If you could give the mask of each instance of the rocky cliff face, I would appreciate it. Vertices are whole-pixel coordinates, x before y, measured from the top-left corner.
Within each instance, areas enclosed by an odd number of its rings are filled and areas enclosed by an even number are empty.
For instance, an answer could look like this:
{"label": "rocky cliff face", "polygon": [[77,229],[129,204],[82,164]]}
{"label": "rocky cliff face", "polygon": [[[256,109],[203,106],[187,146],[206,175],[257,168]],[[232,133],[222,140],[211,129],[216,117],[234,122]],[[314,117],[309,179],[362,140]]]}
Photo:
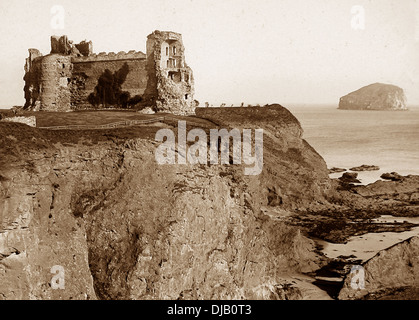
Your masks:
{"label": "rocky cliff face", "polygon": [[414,237],[381,251],[375,256],[363,265],[365,277],[364,289],[354,289],[351,285],[353,274],[349,274],[346,278],[342,289],[339,295],[339,299],[386,298],[395,298],[401,294],[406,298],[411,298],[413,293],[417,300],[417,289],[419,286],[419,237]]}
{"label": "rocky cliff face", "polygon": [[302,138],[303,130],[298,120],[285,108],[277,104],[274,104],[266,107],[238,108],[196,108],[196,115],[212,121],[223,128],[253,129],[264,128],[264,155],[264,168],[262,172],[257,178],[260,182],[260,188],[266,195],[265,205],[291,210],[298,209],[304,210],[308,209],[315,210],[319,206],[326,204],[325,196],[331,188],[327,167],[322,157]]}
{"label": "rocky cliff face", "polygon": [[[261,176],[244,176],[242,165],[158,165],[153,155],[158,144],[153,140],[157,126],[110,131],[82,132],[49,132],[13,123],[0,123],[0,144],[2,157],[0,161],[0,299],[203,299],[304,298],[305,292],[287,282],[290,274],[315,270],[321,262],[314,252],[314,243],[295,229],[263,213],[266,207],[284,209],[309,207],[324,200],[323,193],[328,186],[327,168],[320,156],[301,139],[301,127],[288,111],[279,106],[265,109],[270,122],[263,125],[262,114],[255,110],[255,125],[265,128],[264,168]],[[53,266],[62,266],[65,271],[65,289],[54,289],[51,285]],[[233,120],[234,113],[225,115]]]}
{"label": "rocky cliff face", "polygon": [[375,83],[364,87],[341,98],[339,102],[339,109],[360,110],[407,110],[406,99],[403,89],[393,85],[379,83]]}

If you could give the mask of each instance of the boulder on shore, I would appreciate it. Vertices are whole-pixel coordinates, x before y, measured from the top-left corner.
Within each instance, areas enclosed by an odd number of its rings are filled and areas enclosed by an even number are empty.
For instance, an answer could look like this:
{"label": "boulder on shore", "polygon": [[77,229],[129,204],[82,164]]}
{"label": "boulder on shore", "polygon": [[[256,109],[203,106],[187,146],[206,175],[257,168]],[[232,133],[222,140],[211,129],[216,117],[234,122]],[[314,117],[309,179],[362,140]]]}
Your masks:
{"label": "boulder on shore", "polygon": [[392,172],[390,173],[384,173],[380,176],[382,179],[394,181],[400,181],[404,179],[405,178],[396,172]]}
{"label": "boulder on shore", "polygon": [[358,175],[358,173],[345,172],[339,179],[340,180],[343,182],[348,183],[360,183],[360,180],[357,179]]}
{"label": "boulder on shore", "polygon": [[338,109],[353,110],[407,110],[406,101],[406,97],[402,88],[392,85],[379,83],[375,83],[364,87],[347,95],[340,98]]}
{"label": "boulder on shore", "polygon": [[339,294],[339,300],[356,299],[394,299],[401,294],[404,299],[408,299],[417,298],[417,293],[419,286],[419,237],[415,236],[379,252],[372,258],[363,264],[362,267],[364,280],[361,287],[360,282],[355,283],[354,273],[350,273],[346,276],[343,287]]}

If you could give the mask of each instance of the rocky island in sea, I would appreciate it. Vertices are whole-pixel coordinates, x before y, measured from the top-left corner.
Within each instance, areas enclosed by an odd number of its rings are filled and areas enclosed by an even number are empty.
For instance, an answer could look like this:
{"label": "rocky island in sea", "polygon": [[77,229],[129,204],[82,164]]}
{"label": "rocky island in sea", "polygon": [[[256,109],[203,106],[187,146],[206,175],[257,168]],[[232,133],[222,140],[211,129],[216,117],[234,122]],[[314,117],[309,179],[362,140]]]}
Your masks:
{"label": "rocky island in sea", "polygon": [[376,83],[363,87],[340,98],[338,109],[351,110],[407,110],[406,98],[403,89],[394,85],[379,83]]}

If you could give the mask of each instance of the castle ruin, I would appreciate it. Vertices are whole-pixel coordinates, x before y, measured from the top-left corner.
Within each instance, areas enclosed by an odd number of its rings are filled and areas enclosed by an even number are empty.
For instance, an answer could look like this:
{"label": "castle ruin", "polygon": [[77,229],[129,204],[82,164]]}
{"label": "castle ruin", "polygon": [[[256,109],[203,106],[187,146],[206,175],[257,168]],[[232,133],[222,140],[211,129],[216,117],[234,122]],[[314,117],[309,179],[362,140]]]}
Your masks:
{"label": "castle ruin", "polygon": [[187,114],[193,112],[195,105],[193,97],[194,93],[194,84],[193,73],[190,67],[185,63],[184,48],[181,33],[155,31],[147,37],[146,53],[134,51],[114,53],[93,53],[92,42],[83,41],[78,44],[74,44],[65,36],[57,37],[51,36],[51,53],[44,56],[36,49],[29,49],[29,56],[26,60],[24,81],[25,85],[24,89],[26,102],[24,108],[28,110],[59,111],[69,111],[95,108],[88,100],[89,95],[93,93],[100,77],[106,69],[112,72],[117,72],[127,63],[129,71],[121,88],[132,96],[142,96],[141,105],[150,107],[157,112],[168,112],[176,114]]}

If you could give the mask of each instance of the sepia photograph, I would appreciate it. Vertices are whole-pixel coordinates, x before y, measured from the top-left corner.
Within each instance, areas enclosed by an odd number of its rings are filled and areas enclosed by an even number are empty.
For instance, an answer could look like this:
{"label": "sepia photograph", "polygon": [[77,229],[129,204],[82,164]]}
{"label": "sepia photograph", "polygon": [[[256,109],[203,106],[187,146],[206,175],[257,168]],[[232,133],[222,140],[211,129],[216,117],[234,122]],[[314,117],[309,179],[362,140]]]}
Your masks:
{"label": "sepia photograph", "polygon": [[419,0],[124,0],[115,2],[100,0],[0,0],[0,300],[117,300],[162,301],[158,317],[186,316],[199,318],[232,316],[257,317],[263,311],[257,301],[292,300],[419,300]]}

